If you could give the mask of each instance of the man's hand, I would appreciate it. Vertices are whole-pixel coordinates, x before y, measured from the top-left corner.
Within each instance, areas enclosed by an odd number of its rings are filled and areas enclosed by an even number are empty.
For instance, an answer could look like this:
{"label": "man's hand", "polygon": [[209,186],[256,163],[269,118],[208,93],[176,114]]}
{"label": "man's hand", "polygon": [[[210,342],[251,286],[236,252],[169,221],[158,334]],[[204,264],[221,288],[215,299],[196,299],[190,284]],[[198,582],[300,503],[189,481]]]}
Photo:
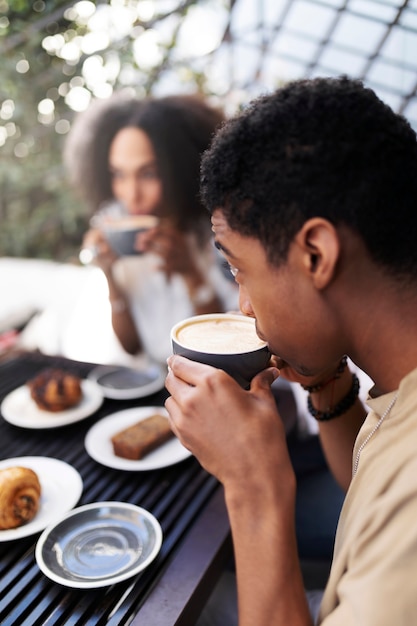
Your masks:
{"label": "man's hand", "polygon": [[285,430],[277,410],[275,402],[270,386],[279,374],[276,368],[268,368],[257,375],[252,381],[249,391],[244,390],[225,372],[216,368],[191,361],[176,354],[168,359],[169,371],[166,380],[166,387],[171,395],[165,404],[170,416],[171,427],[181,441],[199,460],[202,465],[223,483],[246,481],[249,472],[252,477],[259,471],[259,481],[263,472],[267,475],[273,472],[279,475],[282,456],[280,450],[286,453]]}

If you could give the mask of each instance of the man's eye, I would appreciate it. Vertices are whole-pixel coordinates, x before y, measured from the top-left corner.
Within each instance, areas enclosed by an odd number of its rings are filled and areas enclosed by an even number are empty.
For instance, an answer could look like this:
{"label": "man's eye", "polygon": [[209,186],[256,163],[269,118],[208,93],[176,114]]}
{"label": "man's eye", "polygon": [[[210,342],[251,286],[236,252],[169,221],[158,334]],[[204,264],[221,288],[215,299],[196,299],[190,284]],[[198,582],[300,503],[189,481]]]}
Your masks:
{"label": "man's eye", "polygon": [[235,267],[229,264],[229,269],[233,277],[236,278],[236,277],[238,273],[238,269]]}

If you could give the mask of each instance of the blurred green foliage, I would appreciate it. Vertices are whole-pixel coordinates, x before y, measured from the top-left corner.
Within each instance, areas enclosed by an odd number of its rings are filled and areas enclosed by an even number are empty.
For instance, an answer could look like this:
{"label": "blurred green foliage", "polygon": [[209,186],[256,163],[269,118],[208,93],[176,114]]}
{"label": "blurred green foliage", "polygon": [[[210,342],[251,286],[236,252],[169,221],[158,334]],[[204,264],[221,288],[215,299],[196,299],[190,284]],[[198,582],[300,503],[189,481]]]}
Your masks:
{"label": "blurred green foliage", "polygon": [[[56,118],[53,124],[40,124],[38,117],[38,103],[55,90],[63,80],[63,62],[47,54],[42,47],[42,40],[46,34],[67,28],[69,23],[62,19],[63,7],[69,4],[58,1],[41,3],[24,0],[9,0],[7,11],[5,2],[0,2],[0,41],[1,60],[0,75],[0,106],[7,109],[11,106],[10,116],[0,120],[0,124],[8,130],[8,139],[0,148],[0,256],[13,256],[51,258],[59,260],[68,260],[75,255],[88,219],[86,211],[67,184],[61,158],[63,136],[55,131]],[[73,114],[63,101],[57,100],[57,116],[70,120]],[[16,69],[18,62],[24,60],[29,61],[29,71],[20,74]]]}

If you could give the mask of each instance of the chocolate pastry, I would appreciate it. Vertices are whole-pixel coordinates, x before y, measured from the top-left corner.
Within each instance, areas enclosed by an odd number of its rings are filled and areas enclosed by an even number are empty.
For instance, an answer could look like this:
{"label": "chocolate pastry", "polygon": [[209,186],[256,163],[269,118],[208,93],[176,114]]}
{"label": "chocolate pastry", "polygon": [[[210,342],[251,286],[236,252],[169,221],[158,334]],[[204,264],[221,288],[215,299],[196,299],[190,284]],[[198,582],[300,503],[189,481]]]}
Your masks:
{"label": "chocolate pastry", "polygon": [[32,398],[40,409],[52,412],[59,412],[77,405],[80,401],[82,397],[81,379],[77,376],[60,369],[48,368],[27,383]]}

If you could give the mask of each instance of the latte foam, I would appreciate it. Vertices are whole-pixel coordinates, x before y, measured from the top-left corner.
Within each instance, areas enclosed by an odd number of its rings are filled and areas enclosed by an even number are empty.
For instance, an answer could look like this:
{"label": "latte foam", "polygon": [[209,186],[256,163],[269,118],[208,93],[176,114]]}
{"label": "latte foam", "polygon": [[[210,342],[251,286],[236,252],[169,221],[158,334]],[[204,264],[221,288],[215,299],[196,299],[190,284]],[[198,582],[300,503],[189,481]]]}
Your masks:
{"label": "latte foam", "polygon": [[177,341],[183,346],[193,350],[215,354],[230,354],[251,352],[265,347],[266,343],[259,338],[256,332],[254,321],[250,318],[246,318],[242,316],[242,320],[226,318],[221,318],[208,320],[194,321],[177,329],[176,337]]}

